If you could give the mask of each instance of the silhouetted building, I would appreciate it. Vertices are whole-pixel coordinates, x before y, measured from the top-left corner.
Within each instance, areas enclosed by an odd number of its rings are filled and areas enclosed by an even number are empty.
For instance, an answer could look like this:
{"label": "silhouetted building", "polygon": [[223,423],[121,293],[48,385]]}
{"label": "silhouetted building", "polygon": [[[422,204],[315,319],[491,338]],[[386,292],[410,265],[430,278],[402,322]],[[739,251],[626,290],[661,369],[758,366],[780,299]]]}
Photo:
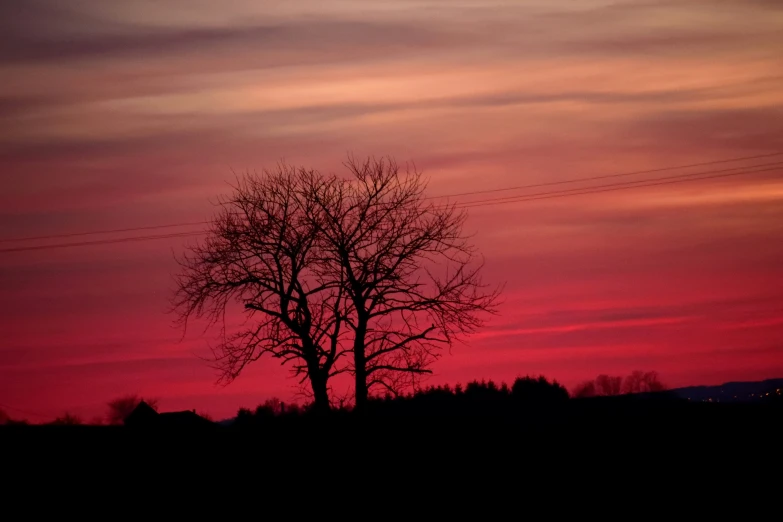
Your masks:
{"label": "silhouetted building", "polygon": [[124,424],[127,426],[138,426],[149,425],[158,421],[159,413],[149,405],[149,404],[142,400],[137,406],[124,420]]}
{"label": "silhouetted building", "polygon": [[142,400],[132,413],[125,419],[124,424],[130,427],[180,427],[195,428],[211,426],[214,423],[197,414],[195,410],[187,411],[159,413]]}

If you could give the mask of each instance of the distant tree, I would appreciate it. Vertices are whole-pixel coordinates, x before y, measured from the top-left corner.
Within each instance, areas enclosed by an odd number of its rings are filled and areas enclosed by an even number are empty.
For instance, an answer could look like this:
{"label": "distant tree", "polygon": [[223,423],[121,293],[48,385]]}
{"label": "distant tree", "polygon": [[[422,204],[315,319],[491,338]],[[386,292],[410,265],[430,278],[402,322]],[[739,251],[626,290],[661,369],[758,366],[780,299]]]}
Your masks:
{"label": "distant tree", "polygon": [[594,380],[588,380],[590,381],[585,381],[575,386],[573,390],[571,395],[575,398],[583,398],[592,397],[596,396],[596,386]]}
{"label": "distant tree", "polygon": [[266,400],[256,408],[256,416],[263,417],[272,417],[282,415],[285,411],[285,405],[278,397],[273,397]]}
{"label": "distant tree", "polygon": [[544,376],[537,378],[525,377],[516,379],[511,388],[511,396],[516,402],[520,402],[540,404],[549,404],[566,400],[570,397],[565,387],[559,384],[556,380],[550,383]]}
{"label": "distant tree", "polygon": [[122,424],[124,421],[137,406],[143,401],[157,411],[158,407],[158,398],[143,398],[135,394],[130,394],[114,399],[108,403],[107,424],[117,425]]}
{"label": "distant tree", "polygon": [[595,380],[596,394],[602,396],[613,396],[618,395],[621,393],[623,378],[619,376],[599,375]]}
{"label": "distant tree", "polygon": [[29,424],[27,420],[21,420],[13,419],[4,411],[0,409],[0,425],[25,425]]}
{"label": "distant tree", "polygon": [[568,391],[556,381],[549,382],[545,377],[526,377],[516,379],[510,387],[504,383],[497,384],[493,381],[471,381],[467,383],[463,392],[461,384],[457,384],[453,389],[449,386],[429,386],[408,394],[392,397],[390,393],[383,398],[373,395],[368,402],[369,411],[415,416],[422,415],[469,415],[492,416],[534,412],[540,407],[539,413],[549,411],[549,408],[566,403],[569,397]]}
{"label": "distant tree", "polygon": [[574,387],[571,395],[576,398],[580,398],[600,396],[613,396],[623,394],[654,392],[664,391],[667,388],[661,383],[657,372],[651,371],[647,372],[639,371],[635,371],[624,378],[618,376],[600,375],[593,380],[583,382]]}
{"label": "distant tree", "polygon": [[55,425],[81,425],[82,421],[80,417],[67,412],[62,416],[58,417],[50,424]]}
{"label": "distant tree", "polygon": [[[255,417],[258,419],[266,419],[283,416],[297,416],[307,412],[307,406],[303,407],[296,403],[285,403],[275,396],[266,400],[262,404],[258,405],[255,411]],[[335,411],[338,411],[344,407],[337,405]]]}
{"label": "distant tree", "polygon": [[[307,410],[296,403],[290,403],[285,406],[285,412],[287,415],[296,416],[301,415]],[[338,403],[337,408],[339,410],[343,410],[345,406]]]}
{"label": "distant tree", "polygon": [[238,427],[244,427],[253,425],[254,419],[253,412],[247,408],[240,408],[238,411],[233,424]]}
{"label": "distant tree", "polygon": [[657,372],[652,371],[648,372],[639,371],[635,371],[626,377],[623,383],[623,393],[629,394],[632,393],[639,393],[664,391],[666,388],[660,381]]}
{"label": "distant tree", "polygon": [[335,280],[340,280],[348,296],[350,307],[345,318],[354,335],[350,371],[354,374],[355,404],[358,410],[363,409],[373,388],[396,393],[406,387],[415,388],[418,376],[432,372],[429,367],[440,355],[443,347],[452,345],[459,336],[471,333],[483,324],[482,313],[495,311],[500,289],[489,289],[482,283],[476,251],[462,230],[467,214],[456,206],[425,197],[426,181],[415,169],[402,172],[393,159],[368,159],[360,161],[350,158],[345,164],[352,177],[328,185],[316,195],[320,207],[313,221],[320,225],[327,255],[322,267]]}

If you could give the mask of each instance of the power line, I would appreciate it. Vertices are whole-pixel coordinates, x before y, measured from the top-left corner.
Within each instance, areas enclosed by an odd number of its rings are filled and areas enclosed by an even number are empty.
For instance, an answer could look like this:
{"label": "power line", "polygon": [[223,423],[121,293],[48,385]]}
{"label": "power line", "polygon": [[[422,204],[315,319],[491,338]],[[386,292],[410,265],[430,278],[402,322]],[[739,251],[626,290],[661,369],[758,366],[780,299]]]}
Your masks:
{"label": "power line", "polygon": [[177,224],[158,225],[139,227],[126,228],[122,229],[112,229],[95,231],[59,234],[26,237],[13,239],[0,239],[0,243],[15,242],[21,242],[37,240],[51,239],[72,237],[94,235],[150,230],[190,226],[210,224],[208,221],[197,221],[199,222],[176,223]]}
{"label": "power line", "polygon": [[[460,208],[471,208],[499,204],[521,202],[597,193],[687,182],[758,173],[780,170],[783,166],[757,170],[714,174],[738,169],[736,168],[651,179],[617,183],[593,187],[587,187],[539,193],[506,198],[501,198],[471,202],[466,202],[456,206]],[[0,253],[4,253],[72,247],[87,246],[159,239],[164,239],[186,237],[192,237],[205,234],[204,231],[144,236],[136,236],[114,239],[108,239],[76,243],[67,243],[0,249]],[[758,168],[766,165],[758,165],[747,168]],[[776,165],[783,162],[776,162],[768,165]],[[691,176],[686,179],[681,179],[685,176]],[[696,178],[692,176],[702,176]]]}
{"label": "power line", "polygon": [[[704,179],[711,179],[714,177],[725,177],[723,176],[711,176],[716,174],[761,167],[770,167],[777,166],[777,168],[751,171],[736,172],[727,175],[743,175],[770,170],[776,170],[783,167],[783,161],[765,164],[734,168],[708,171],[655,178],[623,182],[614,183],[589,187],[583,187],[558,191],[552,191],[533,194],[526,194],[506,197],[456,203],[457,207],[470,206],[480,203],[491,203],[509,201],[514,201],[520,198],[524,198],[542,195],[565,193],[584,190],[620,186],[629,186],[631,189],[633,185],[655,181],[663,181],[675,179],[681,179],[687,182],[691,177],[693,180]],[[701,178],[695,176],[710,175],[709,177]]]}
{"label": "power line", "polygon": [[198,231],[196,232],[184,232],[168,234],[141,236],[135,236],[113,239],[107,239],[73,243],[62,243],[50,245],[41,245],[0,249],[0,253],[6,253],[26,251],[42,250],[73,247],[78,247],[140,241],[159,239],[165,239],[191,237],[202,235],[207,231]]}
{"label": "power line", "polygon": [[431,196],[423,199],[433,199],[440,198],[457,197],[482,194],[542,187],[612,178],[654,173],[702,166],[706,166],[741,161],[771,157],[783,155],[782,151],[768,154],[705,162],[646,170],[604,175],[541,183],[509,187],[504,187],[496,189],[482,190],[438,196]]}
{"label": "power line", "polygon": [[[654,169],[572,179],[526,185],[508,187],[451,194],[439,196],[430,196],[424,200],[475,195],[560,185],[620,177],[654,173],[689,168],[772,157],[783,155],[783,151],[766,154],[734,158],[676,166],[658,168]],[[208,225],[210,221],[199,221],[195,222],[189,222],[137,227],[59,234],[0,239],[0,243],[19,242],[96,235],[172,228],[201,225]],[[759,167],[759,165],[748,167],[735,167],[734,169]]]}
{"label": "power line", "polygon": [[[597,190],[592,190],[591,186],[583,189],[574,189],[567,191],[520,196],[519,198],[506,198],[502,201],[490,202],[485,202],[478,204],[470,204],[458,205],[457,208],[469,208],[510,203],[521,202],[581,195],[622,190],[680,183],[692,181],[696,181],[742,175],[752,174],[771,171],[782,170],[783,166],[762,170],[706,176],[699,178],[691,178],[648,183],[642,185],[626,186],[608,185],[604,188]],[[583,192],[573,192],[573,190],[583,190]]]}
{"label": "power line", "polygon": [[[662,185],[672,184],[750,174],[780,170],[783,166],[774,167],[758,170],[748,170],[740,172],[726,172],[742,169],[755,169],[772,165],[781,165],[783,162],[773,162],[773,163],[717,170],[642,180],[556,191],[552,191],[501,198],[458,203],[454,206],[458,208],[470,208],[507,203],[512,203],[581,195]],[[41,245],[0,249],[0,253],[5,253],[110,244],[160,239],[165,239],[200,236],[207,231],[195,231],[193,232],[181,232],[166,234],[117,238],[71,243],[62,243],[51,245]]]}

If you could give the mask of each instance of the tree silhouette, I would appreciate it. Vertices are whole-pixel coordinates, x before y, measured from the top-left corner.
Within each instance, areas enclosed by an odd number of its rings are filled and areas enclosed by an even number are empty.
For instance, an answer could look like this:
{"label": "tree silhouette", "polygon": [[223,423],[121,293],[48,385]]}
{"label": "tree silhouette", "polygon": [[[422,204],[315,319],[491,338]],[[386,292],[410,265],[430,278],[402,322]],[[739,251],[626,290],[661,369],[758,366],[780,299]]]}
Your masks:
{"label": "tree silhouette", "polygon": [[0,425],[4,425],[8,423],[11,420],[8,414],[4,411],[0,409]]}
{"label": "tree silhouette", "polygon": [[250,409],[246,408],[240,408],[238,411],[234,422],[236,426],[243,427],[251,426],[253,423],[253,413]]}
{"label": "tree silhouette", "polygon": [[82,421],[80,417],[67,412],[62,416],[58,417],[49,424],[53,425],[81,425]]}
{"label": "tree silhouette", "polygon": [[491,380],[469,381],[464,388],[458,383],[453,389],[447,385],[426,387],[407,394],[392,397],[390,393],[382,398],[373,395],[368,401],[368,410],[377,415],[391,414],[405,416],[423,416],[427,417],[440,416],[523,416],[556,410],[570,399],[567,390],[556,381],[549,382],[544,376],[536,378],[529,377],[517,378],[510,387],[505,383],[498,384]]}
{"label": "tree silhouette", "polygon": [[[218,201],[219,211],[204,242],[189,249],[181,259],[173,308],[185,328],[192,317],[206,318],[209,327],[220,324],[221,341],[212,353],[223,382],[231,382],[250,363],[267,354],[289,363],[294,374],[309,382],[315,411],[329,410],[329,379],[344,370],[354,374],[356,407],[362,409],[372,388],[376,387],[397,393],[429,370],[443,348],[483,324],[480,312],[493,312],[500,290],[487,290],[481,282],[475,251],[461,232],[467,214],[424,197],[425,182],[417,171],[401,173],[394,161],[369,159],[361,163],[349,158],[350,180],[284,165],[262,176],[246,175],[237,182],[233,194]],[[244,308],[248,325],[228,334],[225,318],[233,306]]]}
{"label": "tree silhouette", "polygon": [[596,396],[596,388],[594,379],[593,380],[585,381],[575,386],[572,392],[572,396],[575,398],[583,398],[592,397]]}
{"label": "tree silhouette", "polygon": [[419,172],[407,170],[403,173],[393,159],[368,159],[361,161],[350,158],[345,164],[353,177],[325,185],[326,190],[316,193],[320,209],[312,221],[321,225],[327,254],[322,267],[332,280],[342,280],[351,307],[344,314],[353,334],[351,371],[355,378],[355,402],[357,409],[363,409],[374,386],[396,394],[404,387],[415,384],[417,376],[431,372],[429,366],[439,357],[444,346],[449,346],[462,334],[469,334],[482,325],[481,312],[493,312],[500,290],[487,290],[480,279],[481,263],[476,263],[476,253],[461,230],[467,215],[453,205],[431,200],[424,196],[425,182]]}
{"label": "tree silhouette", "polygon": [[271,417],[278,416],[284,413],[286,408],[285,404],[278,397],[273,397],[266,400],[264,403],[257,406],[255,413],[256,417]]}
{"label": "tree silhouette", "polygon": [[599,375],[593,380],[583,382],[574,387],[571,395],[576,398],[582,398],[600,396],[614,396],[622,394],[627,394],[657,392],[666,390],[665,385],[660,382],[657,372],[653,371],[646,372],[640,371],[635,371],[624,378],[619,376]]}
{"label": "tree silhouette", "polygon": [[596,393],[597,395],[606,396],[613,396],[618,395],[621,393],[623,378],[619,376],[611,376],[602,374],[596,377],[595,381]]}
{"label": "tree silhouette", "polygon": [[569,397],[568,391],[555,380],[551,384],[545,377],[541,376],[537,378],[527,377],[517,378],[510,389],[512,398],[517,402],[525,402],[539,404],[548,404],[566,401]]}
{"label": "tree silhouette", "polygon": [[623,382],[623,393],[634,393],[657,392],[665,390],[665,386],[660,381],[657,372],[652,371],[648,372],[638,371],[633,371]]}
{"label": "tree silhouette", "polygon": [[[309,380],[316,411],[329,410],[328,379],[340,371],[334,366],[342,353],[341,342],[345,296],[341,280],[322,277],[323,253],[319,247],[320,213],[313,195],[327,190],[324,186],[334,182],[334,178],[324,178],[314,171],[279,165],[274,172],[265,171],[264,176],[246,175],[237,181],[233,194],[218,200],[219,211],[204,242],[191,248],[179,261],[182,271],[177,278],[177,290],[172,304],[184,327],[192,316],[207,318],[210,327],[220,323],[221,341],[213,352],[221,382],[232,382],[248,364],[267,354],[289,365],[302,384]],[[233,304],[244,308],[248,325],[229,335],[224,318]]]}
{"label": "tree silhouette", "polygon": [[108,410],[106,415],[108,424],[115,425],[121,425],[124,421],[136,408],[142,400],[155,410],[157,411],[158,407],[158,398],[143,398],[135,394],[130,394],[114,399],[107,404]]}

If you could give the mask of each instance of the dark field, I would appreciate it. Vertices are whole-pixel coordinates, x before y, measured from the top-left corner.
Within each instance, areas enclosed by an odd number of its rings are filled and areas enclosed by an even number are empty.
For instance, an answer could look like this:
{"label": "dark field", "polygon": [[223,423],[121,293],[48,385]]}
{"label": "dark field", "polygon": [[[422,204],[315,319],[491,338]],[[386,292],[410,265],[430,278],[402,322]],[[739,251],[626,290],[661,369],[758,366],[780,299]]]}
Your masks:
{"label": "dark field", "polygon": [[270,461],[300,459],[327,460],[336,453],[373,455],[373,459],[414,453],[417,460],[458,456],[467,459],[536,457],[536,447],[561,455],[587,455],[599,450],[608,456],[696,455],[719,451],[722,457],[762,451],[773,457],[779,454],[783,432],[783,404],[779,402],[743,404],[690,403],[686,401],[650,400],[626,397],[608,398],[572,399],[556,406],[462,411],[422,412],[373,412],[363,415],[347,412],[336,412],[323,418],[306,415],[269,417],[227,426],[214,424],[199,428],[183,427],[60,426],[16,425],[0,427],[0,440],[4,448],[13,448],[8,460],[40,460],[52,456],[75,460],[93,458],[99,462],[110,455],[113,461],[158,455],[185,457],[196,454],[234,462],[238,455]]}

